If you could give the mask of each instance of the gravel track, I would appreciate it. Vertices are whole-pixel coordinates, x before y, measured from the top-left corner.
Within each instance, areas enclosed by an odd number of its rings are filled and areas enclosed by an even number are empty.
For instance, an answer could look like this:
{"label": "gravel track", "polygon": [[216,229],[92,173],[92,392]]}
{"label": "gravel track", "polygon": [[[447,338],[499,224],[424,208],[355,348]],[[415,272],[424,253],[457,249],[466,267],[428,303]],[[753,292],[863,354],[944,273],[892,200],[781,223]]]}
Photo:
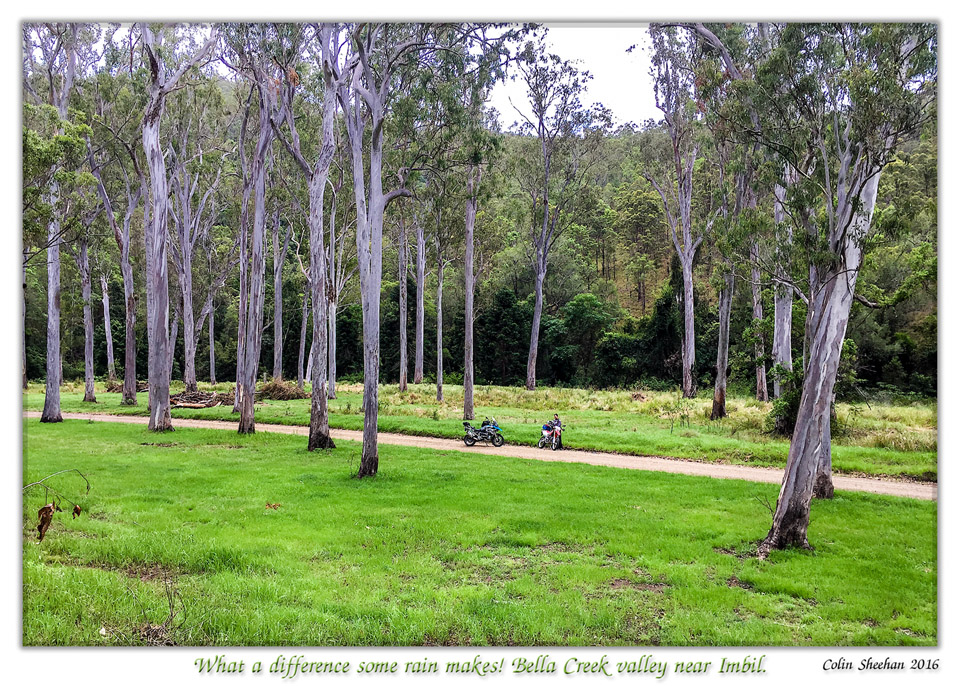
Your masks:
{"label": "gravel track", "polygon": [[[505,445],[499,449],[488,445],[465,446],[461,440],[380,432],[379,441],[385,444],[431,449],[496,455],[545,461],[568,462],[649,471],[655,471],[725,479],[736,479],[768,483],[782,483],[783,469],[711,463],[665,457],[625,455],[569,449],[554,452],[529,446]],[[937,500],[937,484],[887,478],[857,477],[834,474],[834,488],[839,491],[857,491],[928,500]],[[72,419],[146,425],[148,417],[110,415],[87,413],[63,413],[63,419]],[[214,420],[176,419],[173,426],[210,429],[236,430],[238,423]],[[257,431],[307,436],[308,427],[258,423]],[[331,436],[336,440],[362,441],[362,431],[331,429]],[[40,418],[40,412],[28,411],[22,414],[27,418]]]}

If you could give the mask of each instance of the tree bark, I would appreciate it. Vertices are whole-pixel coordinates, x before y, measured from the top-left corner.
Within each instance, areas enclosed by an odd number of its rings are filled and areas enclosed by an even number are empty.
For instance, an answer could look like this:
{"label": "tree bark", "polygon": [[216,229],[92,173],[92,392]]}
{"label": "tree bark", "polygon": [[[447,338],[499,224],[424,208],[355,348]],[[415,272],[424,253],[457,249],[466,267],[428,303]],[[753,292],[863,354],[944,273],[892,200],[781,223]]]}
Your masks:
{"label": "tree bark", "polygon": [[105,274],[101,273],[100,276],[104,320],[108,373],[108,379],[111,383],[116,381],[115,361],[110,314],[110,305],[107,279]]}
{"label": "tree bark", "polygon": [[399,342],[400,346],[399,375],[399,389],[402,393],[407,390],[407,370],[408,366],[407,355],[407,251],[406,225],[401,215],[399,221],[400,232],[398,250],[399,272]]}
{"label": "tree bark", "polygon": [[417,298],[416,305],[415,340],[415,364],[413,384],[423,384],[424,362],[424,331],[425,309],[424,301],[426,252],[425,233],[422,220],[416,219],[416,242],[417,246],[416,265]]}
{"label": "tree bark", "polygon": [[172,91],[183,74],[205,56],[219,38],[214,30],[200,49],[178,67],[173,75],[167,76],[162,55],[158,55],[158,38],[145,22],[140,27],[148,62],[150,79],[142,125],[142,142],[149,172],[151,197],[150,220],[144,220],[146,256],[147,260],[148,362],[150,431],[172,431],[169,390],[170,378],[169,349],[172,344],[168,332],[169,308],[169,296],[167,270],[167,216],[169,205],[169,188],[163,152],[160,143],[160,127],[166,96]]}
{"label": "tree bark", "polygon": [[335,390],[337,371],[336,361],[337,311],[337,303],[336,294],[331,294],[331,298],[329,302],[328,321],[328,399],[336,399],[336,388]]}
{"label": "tree bark", "polygon": [[[327,449],[336,447],[330,435],[326,384],[327,368],[327,346],[326,337],[328,328],[327,317],[327,269],[324,242],[323,208],[324,192],[328,177],[329,163],[333,156],[333,128],[334,110],[325,108],[321,159],[310,180],[310,221],[311,283],[313,287],[313,342],[316,347],[311,390],[311,415],[308,450]],[[325,97],[330,99],[330,105],[335,104],[332,94]]]}
{"label": "tree bark", "polygon": [[437,367],[436,378],[436,385],[437,389],[436,398],[438,402],[442,402],[444,398],[443,393],[443,325],[442,302],[444,270],[444,264],[438,245],[437,282],[437,304],[436,325],[437,329],[436,346]]}
{"label": "tree bark", "polygon": [[536,385],[536,368],[538,353],[538,346],[543,303],[543,285],[546,274],[545,254],[542,259],[539,255],[535,263],[535,301],[528,355],[526,385],[526,390],[534,390]]}
{"label": "tree bark", "polygon": [[467,181],[467,195],[465,215],[465,263],[464,267],[465,289],[464,337],[464,416],[464,420],[474,420],[474,232],[477,209],[477,199],[482,170],[479,166],[473,166],[468,170]]}
{"label": "tree bark", "polygon": [[273,377],[278,380],[283,378],[282,362],[283,350],[283,341],[282,318],[283,311],[282,288],[282,269],[287,250],[290,233],[289,226],[283,248],[280,244],[280,236],[279,209],[275,216],[273,233],[274,281],[274,320],[273,324],[274,336],[274,348]]}
{"label": "tree bark", "polygon": [[[184,384],[187,392],[197,392],[198,388],[196,369],[196,357],[197,343],[193,304],[192,257],[192,249],[183,246],[183,271],[180,277],[182,296],[182,313],[184,329]],[[175,336],[171,340],[171,350],[175,345]]]}
{"label": "tree bark", "polygon": [[[121,405],[137,405],[136,350],[136,300],[134,278],[130,253],[131,241],[131,221],[142,196],[146,200],[141,179],[132,187],[126,182],[127,205],[121,227],[117,225],[111,201],[96,165],[91,164],[92,172],[97,181],[98,190],[104,205],[106,217],[113,231],[120,254],[120,264],[124,293],[125,320],[124,377]],[[145,224],[149,218],[149,211],[145,204]],[[137,159],[133,156],[132,147],[129,149],[132,159]]]}
{"label": "tree bark", "polygon": [[[54,423],[63,421],[60,406],[61,365],[60,332],[60,223],[55,214],[48,224],[47,273],[47,304],[46,377],[44,406],[40,421],[47,423]],[[51,207],[55,207],[59,196],[59,184],[55,181],[51,183],[48,201]]]}
{"label": "tree bark", "polygon": [[759,251],[758,243],[751,243],[750,252],[752,265],[751,272],[752,301],[753,309],[753,322],[756,329],[754,350],[756,363],[756,398],[765,402],[769,400],[768,396],[765,361],[764,362],[765,350],[762,333],[760,329],[763,316],[763,309],[760,282],[760,273],[758,265]]}
{"label": "tree bark", "polygon": [[215,336],[214,315],[214,311],[212,308],[209,314],[208,325],[209,353],[209,373],[210,383],[215,386],[217,382],[216,377],[215,346]]}
{"label": "tree bark", "polygon": [[147,261],[148,321],[149,325],[148,336],[149,430],[160,432],[172,430],[169,399],[170,367],[168,363],[169,333],[169,296],[167,272],[167,230],[168,190],[165,164],[160,142],[160,123],[163,107],[164,93],[155,85],[152,89],[144,117],[142,137],[149,173],[152,204],[150,222],[145,224],[145,238]]}
{"label": "tree bark", "polygon": [[[793,367],[792,354],[792,331],[793,290],[786,282],[790,277],[788,267],[789,247],[792,242],[792,228],[790,222],[785,222],[785,207],[786,187],[776,184],[774,192],[774,224],[784,232],[777,240],[777,255],[775,267],[775,275],[778,280],[774,286],[774,329],[772,345],[773,364],[792,371]],[[783,382],[778,374],[774,374],[773,385],[773,398],[779,398],[784,391]]]}
{"label": "tree bark", "polygon": [[27,281],[26,271],[27,267],[27,248],[25,244],[23,248],[22,271],[22,284],[21,303],[22,307],[21,318],[22,372],[22,390],[28,390],[27,366],[26,347],[26,303]]}
{"label": "tree bark", "polygon": [[695,364],[695,330],[693,280],[693,261],[692,254],[689,258],[681,260],[683,287],[684,321],[684,328],[682,344],[682,395],[687,398],[695,398],[697,391],[697,386],[694,372]]}
{"label": "tree bark", "polygon": [[719,295],[719,329],[715,387],[711,416],[711,420],[721,419],[727,415],[725,406],[729,349],[729,341],[730,319],[734,288],[734,276],[732,264],[724,275],[724,285]]}
{"label": "tree bark", "polygon": [[880,171],[875,168],[865,182],[859,197],[859,210],[853,209],[851,200],[847,200],[847,209],[839,208],[836,213],[842,219],[844,212],[854,213],[849,228],[838,237],[836,258],[816,280],[816,295],[809,303],[806,328],[808,333],[808,352],[799,408],[782,485],[772,526],[760,548],[760,555],[766,555],[772,549],[795,545],[808,548],[807,533],[811,500],[815,493],[830,494],[833,488],[829,470],[829,431],[830,413],[843,344],[863,255],[863,241],[869,228],[875,206]]}
{"label": "tree bark", "polygon": [[305,360],[306,337],[309,317],[310,295],[311,290],[308,284],[304,294],[302,308],[301,328],[299,341],[297,370],[298,374],[297,385],[300,390],[304,389],[305,372],[304,368]]}
{"label": "tree bark", "polygon": [[83,236],[78,242],[77,262],[78,270],[81,280],[81,291],[83,306],[84,334],[84,370],[85,388],[83,402],[89,402],[96,403],[94,383],[94,362],[93,358],[94,338],[94,327],[92,307],[92,275],[90,266],[87,237]]}
{"label": "tree bark", "polygon": [[266,200],[266,162],[273,136],[273,130],[271,126],[269,100],[265,92],[269,86],[262,84],[258,86],[260,93],[260,115],[258,143],[254,155],[252,167],[254,206],[254,214],[251,235],[251,251],[250,272],[248,276],[249,288],[243,362],[242,388],[238,388],[238,393],[241,397],[238,433],[245,434],[255,433],[255,417],[254,412],[255,388],[261,349],[265,286]]}

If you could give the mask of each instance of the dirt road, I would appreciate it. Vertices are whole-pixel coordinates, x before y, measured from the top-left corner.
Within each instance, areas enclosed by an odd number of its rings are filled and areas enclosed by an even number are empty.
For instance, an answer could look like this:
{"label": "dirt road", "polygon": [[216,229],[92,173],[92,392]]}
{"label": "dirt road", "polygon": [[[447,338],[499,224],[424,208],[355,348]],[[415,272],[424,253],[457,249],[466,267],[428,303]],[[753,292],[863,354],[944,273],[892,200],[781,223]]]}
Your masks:
{"label": "dirt road", "polygon": [[[567,449],[555,452],[528,446],[506,445],[500,448],[484,445],[468,447],[459,440],[388,433],[379,433],[379,441],[385,444],[442,450],[487,454],[548,461],[569,462],[650,471],[657,471],[725,479],[736,479],[770,483],[782,483],[783,469],[721,464],[652,456],[635,456]],[[834,475],[834,486],[837,491],[856,491],[930,500],[937,500],[937,484],[875,478]],[[146,425],[148,418],[139,416],[123,416],[83,413],[64,413],[62,418]],[[224,421],[176,419],[173,426],[213,429],[236,430],[237,423]],[[256,426],[259,431],[307,436],[308,427],[265,424],[261,423]],[[335,440],[362,441],[362,432],[333,429],[330,433]],[[25,418],[40,418],[40,412],[30,411],[23,413]]]}

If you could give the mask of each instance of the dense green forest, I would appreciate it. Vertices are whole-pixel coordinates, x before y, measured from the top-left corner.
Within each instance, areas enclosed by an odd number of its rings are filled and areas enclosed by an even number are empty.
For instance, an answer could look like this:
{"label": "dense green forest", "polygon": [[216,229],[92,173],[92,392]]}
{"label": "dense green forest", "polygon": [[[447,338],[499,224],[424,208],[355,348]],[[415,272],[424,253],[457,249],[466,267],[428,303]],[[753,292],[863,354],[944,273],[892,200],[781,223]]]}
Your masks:
{"label": "dense green forest", "polygon": [[[670,388],[681,384],[682,281],[660,198],[644,175],[667,153],[663,121],[605,131],[596,163],[566,216],[546,273],[537,383],[597,388],[620,387]],[[937,370],[937,152],[936,121],[930,121],[898,150],[881,177],[871,242],[856,288],[863,298],[852,306],[838,394],[849,399],[879,393],[907,396],[936,394]],[[485,174],[477,219],[476,382],[488,384],[523,384],[533,309],[535,277],[528,237],[531,212],[518,179],[536,137],[521,132],[490,130],[492,159]],[[423,222],[427,231],[424,286],[425,378],[435,380],[438,236],[444,242],[443,367],[446,380],[462,383],[464,354],[463,191],[453,190],[391,204],[385,220],[381,328],[381,380],[394,384],[399,379],[399,223]],[[277,178],[267,191],[271,231],[292,235],[289,247],[281,256],[269,251],[267,271],[280,270],[284,377],[297,379],[306,277],[302,268],[307,252],[304,187],[277,143],[272,158]],[[114,128],[138,115],[146,77],[143,65],[130,72],[120,49],[104,55],[77,79],[70,101],[69,120],[89,127],[85,134],[110,164],[125,164]],[[171,137],[189,117],[205,116],[195,149],[230,150],[239,137],[238,113],[249,92],[225,75],[213,70],[195,74],[189,89],[173,94],[165,124]],[[757,362],[770,366],[774,281],[764,275],[760,283],[763,318],[753,318],[749,257],[737,253],[737,283],[731,312],[730,385],[742,392],[752,392]],[[88,231],[95,270],[105,278],[114,346],[123,350],[124,294],[112,231],[102,213],[89,219],[98,201],[92,177],[71,179],[75,196],[64,240],[74,243],[79,232]],[[201,185],[212,186],[217,164],[224,166],[203,258],[195,260],[195,285],[210,283],[230,248],[239,215],[240,185],[231,155],[214,155],[195,168]],[[47,269],[36,233],[36,218],[30,208],[24,213],[26,378],[36,380],[45,376]],[[707,239],[697,253],[694,268],[697,381],[702,389],[714,383],[718,315],[718,240]],[[82,379],[84,372],[83,294],[75,260],[62,260],[62,354],[64,379]],[[218,379],[235,378],[240,274],[233,269],[213,295],[215,374]],[[359,380],[363,373],[361,315],[356,278],[346,280],[337,317],[336,369],[341,379]],[[107,376],[107,349],[99,279],[94,277],[94,365],[97,378]],[[259,376],[271,375],[276,333],[270,323],[276,283],[268,278]],[[147,370],[147,327],[143,278],[135,278],[137,369]],[[411,245],[405,250],[411,269],[407,271],[407,341],[415,340],[417,286]],[[144,273],[143,214],[138,208],[131,218],[131,256],[135,275]],[[355,269],[349,202],[341,200],[334,210],[346,233],[345,270]],[[24,150],[46,132],[40,114],[29,107],[24,119]],[[798,299],[793,306],[792,346],[801,351],[806,306]],[[202,379],[210,376],[206,334],[200,337],[197,372]],[[183,326],[173,356],[173,378],[183,376]],[[351,197],[349,166],[340,158],[340,197]],[[760,210],[772,214],[772,186],[761,193]],[[715,172],[706,158],[701,180],[707,193]],[[172,304],[181,298],[175,270],[169,269]],[[774,235],[760,240],[761,255],[773,254]],[[763,338],[765,357],[756,359],[752,335]],[[387,134],[402,142],[405,131],[399,125]],[[123,358],[118,354],[116,368],[122,377]],[[451,161],[449,176],[461,173]],[[407,356],[411,377],[415,360]],[[74,155],[84,162],[86,149]]]}

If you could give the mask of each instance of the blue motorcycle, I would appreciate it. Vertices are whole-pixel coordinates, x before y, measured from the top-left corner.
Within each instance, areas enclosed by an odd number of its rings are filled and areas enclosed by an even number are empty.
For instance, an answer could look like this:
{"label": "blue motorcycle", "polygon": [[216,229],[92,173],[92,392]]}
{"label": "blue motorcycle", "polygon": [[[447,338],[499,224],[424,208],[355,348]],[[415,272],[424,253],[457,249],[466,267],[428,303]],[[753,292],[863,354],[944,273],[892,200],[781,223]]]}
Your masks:
{"label": "blue motorcycle", "polygon": [[504,443],[504,439],[501,429],[495,419],[485,418],[479,428],[475,428],[467,421],[463,422],[465,433],[463,440],[467,446],[472,446],[479,442],[489,442],[496,447],[501,447]]}

